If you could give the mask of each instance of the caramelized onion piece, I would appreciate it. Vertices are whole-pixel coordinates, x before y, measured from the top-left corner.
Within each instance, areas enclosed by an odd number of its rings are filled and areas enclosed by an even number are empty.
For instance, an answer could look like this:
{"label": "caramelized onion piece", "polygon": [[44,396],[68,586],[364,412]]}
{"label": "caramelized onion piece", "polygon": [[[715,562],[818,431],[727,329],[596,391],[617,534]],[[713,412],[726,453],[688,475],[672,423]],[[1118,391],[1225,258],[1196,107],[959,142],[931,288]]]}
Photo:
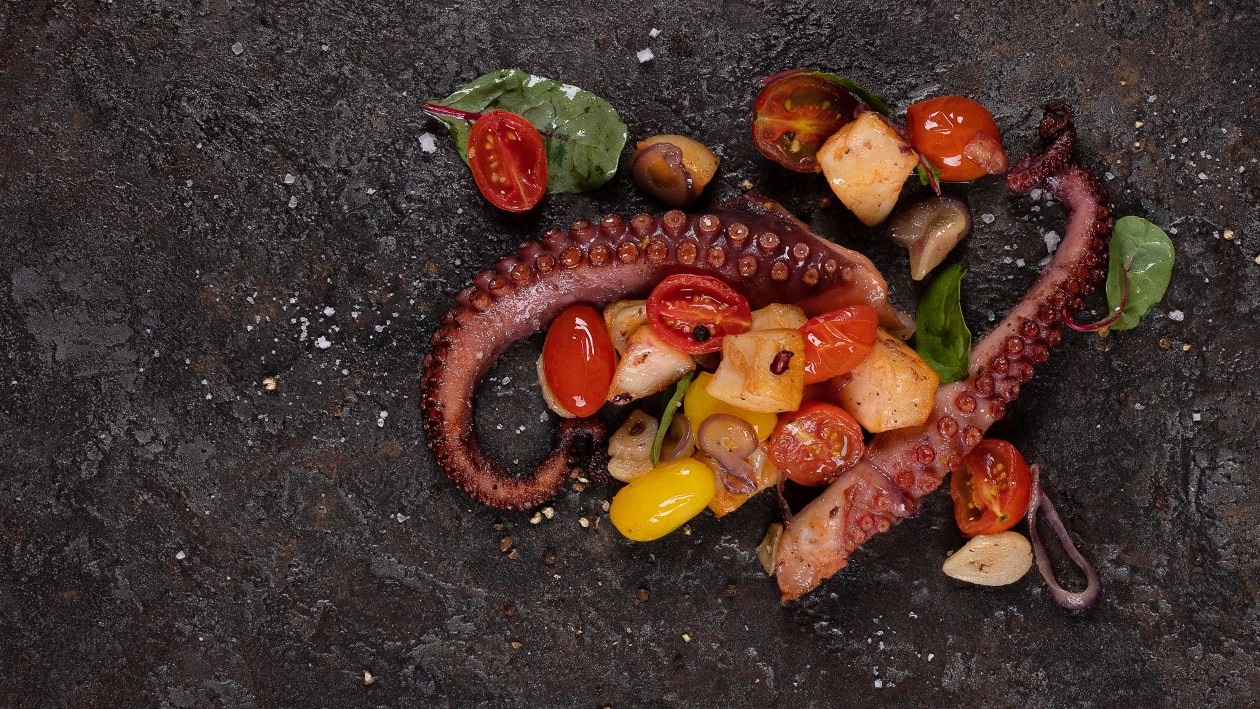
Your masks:
{"label": "caramelized onion piece", "polygon": [[609,439],[608,452],[610,457],[632,460],[648,460],[658,427],[658,421],[637,408],[629,415],[625,421]]}
{"label": "caramelized onion piece", "polygon": [[696,448],[692,433],[692,429],[689,421],[685,414],[676,413],[672,419],[665,442],[669,452],[662,452],[660,459],[661,463],[690,457]]}
{"label": "caramelized onion piece", "polygon": [[972,217],[968,204],[957,198],[943,195],[924,198],[901,211],[890,220],[886,235],[893,243],[908,249],[913,280],[921,280],[933,269],[940,264],[958,243],[969,234],[972,227]]}
{"label": "caramelized onion piece", "polygon": [[[1038,465],[1029,466],[1033,481],[1032,494],[1027,515],[1030,537],[1038,569],[1045,580],[1056,603],[1065,609],[1077,611],[1090,608],[1099,596],[1101,586],[1099,577],[1095,569],[1076,548],[1053,505],[1040,486]],[[1086,588],[1075,592],[1066,590],[1058,583],[1050,557],[1040,539],[1037,529],[1037,509],[1043,512],[1046,522],[1064,551],[1071,560],[1086,576]]]}
{"label": "caramelized onion piece", "polygon": [[650,195],[671,206],[680,207],[689,205],[696,200],[713,177],[720,161],[704,144],[684,136],[674,135],[661,135],[646,139],[638,144],[630,162],[630,167],[635,184]]}
{"label": "caramelized onion piece", "polygon": [[757,449],[757,436],[751,424],[739,417],[729,414],[714,414],[705,419],[697,431],[697,447],[712,458],[717,465],[718,478],[730,493],[751,494],[757,490],[754,466],[746,459]]}

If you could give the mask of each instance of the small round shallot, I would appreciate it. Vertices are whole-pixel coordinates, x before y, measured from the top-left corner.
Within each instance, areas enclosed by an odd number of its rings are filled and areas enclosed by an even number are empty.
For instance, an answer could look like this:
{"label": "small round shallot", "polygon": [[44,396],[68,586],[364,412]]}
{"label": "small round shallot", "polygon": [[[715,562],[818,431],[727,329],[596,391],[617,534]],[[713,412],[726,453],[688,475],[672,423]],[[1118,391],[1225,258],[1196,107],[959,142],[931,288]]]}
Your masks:
{"label": "small round shallot", "polygon": [[890,220],[886,235],[892,242],[908,250],[913,280],[921,280],[933,269],[940,264],[958,243],[969,234],[972,227],[972,218],[970,210],[966,203],[952,196],[943,195],[924,198],[901,211]]}
{"label": "small round shallot", "polygon": [[729,492],[749,494],[758,490],[754,477],[756,472],[748,458],[757,448],[758,443],[755,431],[747,421],[730,414],[714,414],[703,420],[697,432],[697,447],[713,459],[717,466],[718,478]]}
{"label": "small round shallot", "polygon": [[694,202],[712,179],[718,167],[719,158],[705,145],[685,136],[666,134],[651,137],[639,142],[630,161],[630,167],[635,184],[648,194],[673,207],[684,207]]}

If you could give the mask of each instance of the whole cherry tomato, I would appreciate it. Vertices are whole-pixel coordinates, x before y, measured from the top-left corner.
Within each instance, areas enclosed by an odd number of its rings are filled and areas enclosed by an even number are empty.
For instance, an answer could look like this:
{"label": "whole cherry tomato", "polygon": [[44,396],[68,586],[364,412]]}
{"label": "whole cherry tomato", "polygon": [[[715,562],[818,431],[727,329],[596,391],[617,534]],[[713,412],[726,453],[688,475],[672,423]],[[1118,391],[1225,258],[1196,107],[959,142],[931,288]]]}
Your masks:
{"label": "whole cherry tomato", "polygon": [[548,387],[563,408],[578,417],[593,415],[603,405],[610,389],[616,365],[614,346],[599,312],[591,305],[577,304],[568,307],[557,316],[550,326],[543,347],[543,368]]}
{"label": "whole cherry tomato", "polygon": [[1024,458],[1011,443],[995,439],[985,439],[963,458],[963,469],[952,473],[950,489],[955,508],[955,518],[961,532],[966,537],[1003,532],[1015,526],[1026,514],[1031,496],[1032,478]]}
{"label": "whole cherry tomato", "polygon": [[824,142],[844,125],[852,120],[857,101],[849,91],[817,72],[809,70],[798,70],[771,77],[754,103],[753,139],[759,151],[766,157],[791,170],[809,173],[821,170],[814,156]]}
{"label": "whole cherry tomato", "polygon": [[878,328],[878,313],[869,305],[853,305],[811,318],[802,329],[805,343],[805,384],[822,382],[845,373],[857,366],[873,350]]}
{"label": "whole cherry tomato", "polygon": [[713,277],[691,274],[676,274],[663,280],[652,290],[647,302],[648,322],[652,329],[666,344],[687,354],[700,354],[721,351],[723,336],[749,331],[751,324],[751,311],[747,299],[725,283]]}
{"label": "whole cherry tomato", "polygon": [[830,482],[857,463],[864,452],[864,442],[861,428],[854,418],[841,408],[825,402],[805,402],[797,412],[782,415],[779,423],[768,442],[768,453],[780,472],[789,479],[801,485],[819,486]]}
{"label": "whole cherry tomato", "polygon": [[538,130],[523,117],[505,110],[492,110],[475,119],[469,135],[468,161],[476,183],[483,195],[495,206],[510,212],[523,212],[533,208],[545,194],[547,183],[547,157],[544,142]]}
{"label": "whole cherry tomato", "polygon": [[943,181],[972,181],[987,174],[1001,174],[1007,169],[1007,158],[1001,146],[999,130],[990,112],[976,101],[961,96],[941,96],[911,105],[906,111],[907,129],[912,146],[940,171],[939,178]]}

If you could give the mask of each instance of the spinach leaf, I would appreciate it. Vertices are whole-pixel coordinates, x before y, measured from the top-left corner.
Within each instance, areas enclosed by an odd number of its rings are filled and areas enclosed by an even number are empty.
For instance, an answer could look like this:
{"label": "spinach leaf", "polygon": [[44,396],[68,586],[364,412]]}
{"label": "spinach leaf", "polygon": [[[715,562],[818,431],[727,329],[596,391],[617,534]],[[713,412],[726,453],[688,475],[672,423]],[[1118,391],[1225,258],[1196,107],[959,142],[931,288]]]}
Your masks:
{"label": "spinach leaf", "polygon": [[675,387],[664,408],[651,451],[650,458],[653,466],[659,465],[661,449],[676,412],[681,405],[684,396],[694,377],[694,371],[688,373],[675,383]]}
{"label": "spinach leaf", "polygon": [[454,115],[429,113],[448,126],[460,156],[466,161],[471,118],[487,110],[502,109],[521,115],[542,133],[548,157],[548,193],[581,192],[599,187],[614,175],[627,138],[627,128],[611,105],[597,96],[582,89],[515,69],[503,69],[480,77],[459,89],[445,99],[432,102],[434,106],[455,109]]}
{"label": "spinach leaf", "polygon": [[818,71],[818,75],[840,85],[876,111],[886,116],[890,115],[890,106],[884,98],[868,90],[853,79],[828,72]]}
{"label": "spinach leaf", "polygon": [[959,263],[944,270],[929,284],[920,301],[916,313],[915,349],[940,376],[942,384],[962,380],[967,376],[972,340],[971,334],[964,320],[960,302],[961,279],[966,272]]}
{"label": "spinach leaf", "polygon": [[[1113,311],[1123,306],[1123,311],[1118,319],[1109,326],[1114,330],[1126,330],[1134,328],[1151,307],[1161,300],[1170,281],[1175,257],[1173,243],[1164,231],[1144,218],[1126,215],[1115,223],[1109,250],[1109,264],[1106,288],[1109,307]],[[1127,300],[1124,296],[1126,278],[1128,282]]]}

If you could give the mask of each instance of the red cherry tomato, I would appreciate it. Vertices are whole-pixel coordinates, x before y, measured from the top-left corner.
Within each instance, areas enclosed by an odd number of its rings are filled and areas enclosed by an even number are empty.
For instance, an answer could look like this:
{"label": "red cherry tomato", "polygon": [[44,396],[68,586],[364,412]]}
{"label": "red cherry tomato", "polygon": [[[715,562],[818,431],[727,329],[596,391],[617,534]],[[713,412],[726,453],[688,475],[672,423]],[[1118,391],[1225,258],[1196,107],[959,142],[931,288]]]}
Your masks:
{"label": "red cherry tomato", "polygon": [[985,439],[963,458],[963,469],[952,473],[950,490],[955,506],[955,518],[960,530],[966,537],[1003,532],[1015,526],[1026,514],[1031,496],[1032,478],[1025,460],[1011,443],[995,439]]}
{"label": "red cherry tomato", "polygon": [[817,151],[827,139],[852,119],[858,101],[843,87],[811,70],[799,70],[772,77],[754,103],[753,139],[759,151],[766,157],[791,170],[802,172],[818,172],[820,168],[815,158]]}
{"label": "red cherry tomato", "polygon": [[747,299],[725,283],[713,277],[691,274],[676,274],[661,281],[649,295],[647,306],[648,322],[654,333],[670,346],[690,355],[721,351],[723,336],[749,331],[751,324],[751,311]]}
{"label": "red cherry tomato", "polygon": [[768,441],[768,453],[780,472],[789,479],[801,485],[819,486],[830,482],[857,463],[865,451],[862,430],[854,418],[841,408],[825,402],[811,401],[805,403],[795,412],[781,416],[780,421]]}
{"label": "red cherry tomato", "polygon": [[598,411],[607,397],[612,382],[616,364],[614,346],[599,312],[590,305],[578,304],[568,307],[558,315],[549,328],[543,347],[543,364],[547,385],[563,408],[579,417],[589,416]]}
{"label": "red cherry tomato", "polygon": [[525,212],[537,205],[545,193],[547,182],[547,156],[542,136],[536,128],[521,116],[504,110],[490,110],[474,122],[469,135],[468,161],[476,183],[483,195],[495,206],[510,212]]}
{"label": "red cherry tomato", "polygon": [[968,181],[990,174],[1001,174],[1007,169],[1007,158],[1001,146],[1000,132],[990,112],[976,101],[961,96],[941,96],[911,105],[906,111],[907,129],[912,146],[939,170],[941,181]]}
{"label": "red cherry tomato", "polygon": [[873,350],[878,328],[878,314],[872,307],[865,305],[853,305],[814,317],[802,328],[805,344],[805,382],[809,384],[822,382],[849,371],[862,361]]}

